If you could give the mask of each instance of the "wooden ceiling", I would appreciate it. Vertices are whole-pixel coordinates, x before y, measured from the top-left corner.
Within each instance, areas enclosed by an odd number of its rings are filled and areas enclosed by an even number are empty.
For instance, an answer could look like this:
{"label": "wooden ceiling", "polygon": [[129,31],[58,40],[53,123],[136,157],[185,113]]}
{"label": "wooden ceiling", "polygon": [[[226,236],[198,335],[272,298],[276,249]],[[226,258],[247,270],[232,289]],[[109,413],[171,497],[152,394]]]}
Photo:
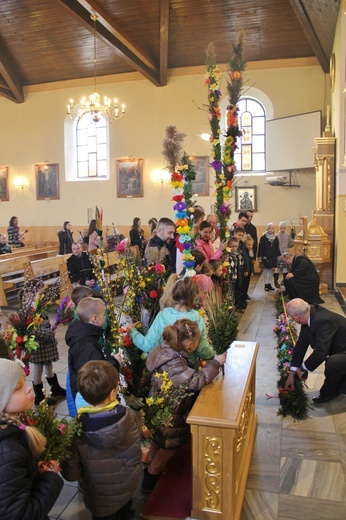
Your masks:
{"label": "wooden ceiling", "polygon": [[157,86],[166,85],[168,69],[204,65],[207,45],[213,41],[219,63],[226,63],[230,57],[232,42],[236,43],[238,30],[244,30],[244,55],[248,62],[307,57],[316,57],[324,72],[328,73],[340,0],[0,0],[0,94],[17,103],[24,102],[24,86],[90,77],[94,76],[94,26],[89,14],[95,12],[99,15],[96,23],[97,39],[97,76],[111,75],[137,71]]}

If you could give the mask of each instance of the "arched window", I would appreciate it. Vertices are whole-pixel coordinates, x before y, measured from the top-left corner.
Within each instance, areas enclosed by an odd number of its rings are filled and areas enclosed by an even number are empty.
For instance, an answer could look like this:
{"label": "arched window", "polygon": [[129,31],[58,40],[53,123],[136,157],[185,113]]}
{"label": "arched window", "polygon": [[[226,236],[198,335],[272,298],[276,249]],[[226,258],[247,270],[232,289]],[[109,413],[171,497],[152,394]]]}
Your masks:
{"label": "arched window", "polygon": [[93,121],[90,113],[87,113],[79,120],[76,126],[77,168],[77,175],[78,179],[95,178],[107,178],[107,142],[106,121],[102,114],[97,122]]}
{"label": "arched window", "polygon": [[78,120],[73,120],[67,115],[65,119],[64,128],[65,170],[65,177],[66,181],[97,181],[108,180],[110,175],[109,168],[109,123],[101,114],[98,122],[93,122],[90,114],[85,114]]}
{"label": "arched window", "polygon": [[238,105],[239,109],[238,116],[239,127],[244,135],[238,141],[238,147],[234,156],[238,171],[247,172],[256,171],[260,172],[265,170],[265,123],[266,119],[265,110],[262,104],[257,100],[250,98],[240,98]]}

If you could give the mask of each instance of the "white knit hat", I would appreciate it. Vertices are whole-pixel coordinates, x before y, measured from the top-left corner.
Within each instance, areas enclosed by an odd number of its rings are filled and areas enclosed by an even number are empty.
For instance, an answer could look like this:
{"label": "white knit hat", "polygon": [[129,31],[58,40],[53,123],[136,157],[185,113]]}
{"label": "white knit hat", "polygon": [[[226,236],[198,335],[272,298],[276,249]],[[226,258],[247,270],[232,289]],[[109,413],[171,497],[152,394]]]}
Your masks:
{"label": "white knit hat", "polygon": [[1,383],[0,398],[0,413],[2,413],[11,397],[19,381],[23,376],[24,373],[22,369],[19,364],[11,360],[5,359],[0,358],[0,379]]}

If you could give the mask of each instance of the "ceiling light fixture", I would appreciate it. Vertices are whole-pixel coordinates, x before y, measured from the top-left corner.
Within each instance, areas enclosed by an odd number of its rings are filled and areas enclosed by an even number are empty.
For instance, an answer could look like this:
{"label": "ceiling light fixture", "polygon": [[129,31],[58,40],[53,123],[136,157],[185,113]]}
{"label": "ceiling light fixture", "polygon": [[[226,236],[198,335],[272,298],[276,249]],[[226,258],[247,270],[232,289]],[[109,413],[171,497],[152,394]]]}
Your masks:
{"label": "ceiling light fixture", "polygon": [[74,120],[79,120],[86,114],[90,114],[93,122],[96,123],[100,120],[100,113],[111,123],[121,118],[125,113],[125,104],[121,104],[121,108],[119,108],[117,99],[112,100],[105,96],[102,105],[101,98],[97,90],[96,83],[96,21],[99,19],[96,13],[90,15],[94,23],[94,92],[88,98],[84,97],[81,99],[80,104],[75,107],[72,98],[67,107],[67,114]]}

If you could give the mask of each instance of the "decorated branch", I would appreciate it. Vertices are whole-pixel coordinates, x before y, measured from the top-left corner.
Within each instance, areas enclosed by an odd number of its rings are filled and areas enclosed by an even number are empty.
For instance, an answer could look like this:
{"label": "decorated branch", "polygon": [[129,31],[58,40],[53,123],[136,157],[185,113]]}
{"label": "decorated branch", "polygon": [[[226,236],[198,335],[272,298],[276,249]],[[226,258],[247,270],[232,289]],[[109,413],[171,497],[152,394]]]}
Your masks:
{"label": "decorated branch", "polygon": [[278,414],[284,417],[289,415],[298,420],[306,419],[309,412],[312,408],[304,388],[306,383],[296,376],[294,384],[294,389],[285,389],[285,385],[290,368],[294,348],[297,338],[297,332],[293,321],[286,313],[285,305],[287,302],[287,297],[283,297],[283,293],[278,293],[276,300],[277,324],[273,331],[278,340],[277,351],[279,378],[277,385],[279,394],[280,406]]}
{"label": "decorated branch", "polygon": [[211,43],[208,47],[206,57],[206,64],[207,72],[205,82],[208,92],[208,108],[211,133],[210,141],[212,145],[212,152],[213,160],[211,164],[215,172],[216,210],[220,224],[220,238],[225,239],[228,233],[227,226],[227,211],[232,195],[234,173],[236,169],[234,154],[237,148],[237,139],[242,136],[238,121],[238,104],[242,89],[243,83],[243,73],[246,63],[242,56],[243,46],[243,37],[241,34],[236,45],[232,45],[233,49],[233,53],[228,65],[228,77],[227,88],[229,100],[229,104],[227,107],[227,125],[224,144],[221,144],[221,111],[219,105],[221,96],[219,71],[216,62],[215,48]]}
{"label": "decorated branch", "polygon": [[164,158],[165,166],[171,173],[171,181],[173,188],[173,198],[174,204],[173,208],[175,212],[176,222],[176,230],[179,235],[178,242],[180,252],[181,250],[183,264],[186,270],[187,276],[195,276],[194,266],[195,262],[191,254],[191,250],[193,246],[194,232],[193,212],[195,203],[192,199],[193,192],[192,187],[192,181],[195,180],[196,172],[194,167],[186,152],[183,152],[182,144],[185,134],[178,132],[174,126],[169,126],[166,130],[166,136],[163,142],[163,150],[162,154]]}

